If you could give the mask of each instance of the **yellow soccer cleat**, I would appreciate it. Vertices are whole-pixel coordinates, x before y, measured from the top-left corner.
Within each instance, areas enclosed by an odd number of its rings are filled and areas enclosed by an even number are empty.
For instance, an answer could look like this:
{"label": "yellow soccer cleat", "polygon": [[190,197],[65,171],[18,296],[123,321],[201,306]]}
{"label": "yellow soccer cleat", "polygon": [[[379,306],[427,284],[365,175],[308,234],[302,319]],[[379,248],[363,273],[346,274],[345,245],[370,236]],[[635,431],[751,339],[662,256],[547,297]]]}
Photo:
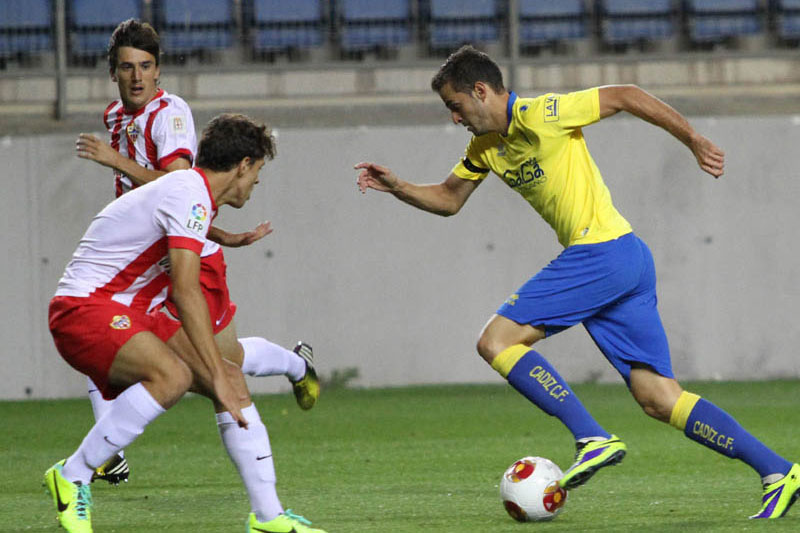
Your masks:
{"label": "yellow soccer cleat", "polygon": [[792,505],[800,496],[800,464],[794,464],[788,474],[778,481],[769,485],[765,485],[762,500],[762,506],[759,512],[755,515],[748,517],[752,519],[775,519],[784,516]]}
{"label": "yellow soccer cleat", "polygon": [[293,390],[298,405],[304,410],[309,410],[314,406],[320,394],[320,384],[313,363],[313,351],[311,346],[301,341],[297,344],[293,350],[296,354],[305,360],[306,366],[306,373],[303,378],[295,382],[292,382]]}
{"label": "yellow soccer cleat", "polygon": [[288,508],[284,513],[273,519],[267,522],[259,522],[254,513],[250,513],[247,525],[247,533],[326,533],[324,530],[311,528],[311,522],[301,516],[293,514]]}
{"label": "yellow soccer cleat", "polygon": [[627,447],[618,437],[612,434],[609,439],[598,441],[591,441],[578,444],[575,461],[565,473],[559,482],[560,487],[566,490],[571,490],[585,483],[601,468],[617,464],[622,461],[626,453]]}
{"label": "yellow soccer cleat", "polygon": [[61,460],[45,472],[44,478],[45,484],[52,496],[57,512],[57,518],[61,526],[69,533],[92,533],[91,516],[92,500],[90,487],[79,482],[71,482],[64,478],[61,473],[65,460]]}

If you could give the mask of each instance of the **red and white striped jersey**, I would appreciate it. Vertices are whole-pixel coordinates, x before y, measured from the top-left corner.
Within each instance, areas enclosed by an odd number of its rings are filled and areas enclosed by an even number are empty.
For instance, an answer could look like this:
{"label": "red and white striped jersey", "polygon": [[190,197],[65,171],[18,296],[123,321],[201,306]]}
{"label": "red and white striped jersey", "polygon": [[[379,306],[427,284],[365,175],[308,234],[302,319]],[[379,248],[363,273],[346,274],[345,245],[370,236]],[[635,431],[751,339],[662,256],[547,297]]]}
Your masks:
{"label": "red and white striped jersey", "polygon": [[[184,157],[193,163],[196,152],[197,140],[191,110],[184,100],[159,88],[154,98],[139,110],[127,113],[121,100],[113,101],[104,112],[104,124],[111,136],[110,144],[114,149],[148,169],[162,170],[170,163],[179,157]],[[129,177],[115,170],[115,191],[117,197],[136,187]]]}
{"label": "red and white striped jersey", "polygon": [[[148,169],[162,170],[178,157],[183,157],[193,163],[196,153],[197,139],[191,109],[183,99],[160,88],[154,98],[145,106],[134,112],[126,112],[121,100],[114,101],[105,109],[103,121],[111,136],[110,144],[114,149]],[[114,170],[116,198],[137,187],[127,175]],[[220,245],[208,240],[201,256],[206,257],[218,251]]]}
{"label": "red and white striped jersey", "polygon": [[211,195],[206,176],[198,168],[173,172],[125,194],[108,205],[95,217],[80,242],[58,285],[56,296],[98,297],[110,299],[144,312],[152,310],[166,298],[170,280],[168,254],[169,248],[186,248],[200,254],[217,207]]}

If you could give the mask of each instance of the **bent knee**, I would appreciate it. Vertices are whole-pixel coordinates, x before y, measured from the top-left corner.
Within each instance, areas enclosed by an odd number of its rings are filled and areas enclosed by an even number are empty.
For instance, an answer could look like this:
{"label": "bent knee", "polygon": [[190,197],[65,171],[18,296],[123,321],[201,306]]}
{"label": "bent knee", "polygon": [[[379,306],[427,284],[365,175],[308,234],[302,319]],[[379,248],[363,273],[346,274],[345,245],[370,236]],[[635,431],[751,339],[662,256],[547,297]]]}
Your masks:
{"label": "bent knee", "polygon": [[165,358],[160,365],[151,369],[143,381],[147,382],[151,385],[152,391],[159,402],[166,407],[173,405],[188,391],[192,384],[193,376],[191,370],[179,357],[175,356],[170,358]]}
{"label": "bent knee", "polygon": [[498,354],[502,352],[508,346],[495,337],[484,332],[477,341],[476,348],[478,353],[487,363],[491,364]]}
{"label": "bent knee", "polygon": [[645,413],[649,416],[662,422],[669,423],[674,404],[660,399],[652,398],[648,398],[644,399],[636,398],[637,402]]}

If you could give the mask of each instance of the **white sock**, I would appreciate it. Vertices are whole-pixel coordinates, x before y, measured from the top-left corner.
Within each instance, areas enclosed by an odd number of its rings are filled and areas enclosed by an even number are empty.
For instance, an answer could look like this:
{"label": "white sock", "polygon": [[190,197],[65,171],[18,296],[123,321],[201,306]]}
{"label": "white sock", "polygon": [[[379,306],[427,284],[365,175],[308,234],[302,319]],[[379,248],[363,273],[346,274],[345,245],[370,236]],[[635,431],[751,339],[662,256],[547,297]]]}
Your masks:
{"label": "white sock", "polygon": [[252,376],[286,375],[290,380],[295,381],[302,379],[306,371],[305,360],[290,350],[286,349],[263,338],[255,337],[238,339],[244,350],[244,354],[242,366],[242,373]]}
{"label": "white sock", "polygon": [[63,476],[70,481],[80,481],[86,485],[90,482],[93,471],[116,453],[129,445],[143,432],[145,427],[166,410],[155,400],[140,382],[127,389],[114,400],[110,409],[94,426],[88,433],[79,447],[67,460],[62,472]]}
{"label": "white sock", "polygon": [[270,444],[266,428],[261,420],[255,405],[251,405],[241,410],[249,425],[248,429],[240,428],[229,412],[217,413],[216,420],[223,444],[238,471],[249,496],[252,511],[262,523],[273,519],[284,512],[275,489],[276,477]]}
{"label": "white sock", "polygon": [[[105,413],[109,411],[113,403],[113,400],[105,400],[98,388],[92,380],[92,379],[87,376],[88,395],[92,408],[95,420],[96,421],[100,420]],[[120,450],[119,455],[124,457],[124,450]]]}

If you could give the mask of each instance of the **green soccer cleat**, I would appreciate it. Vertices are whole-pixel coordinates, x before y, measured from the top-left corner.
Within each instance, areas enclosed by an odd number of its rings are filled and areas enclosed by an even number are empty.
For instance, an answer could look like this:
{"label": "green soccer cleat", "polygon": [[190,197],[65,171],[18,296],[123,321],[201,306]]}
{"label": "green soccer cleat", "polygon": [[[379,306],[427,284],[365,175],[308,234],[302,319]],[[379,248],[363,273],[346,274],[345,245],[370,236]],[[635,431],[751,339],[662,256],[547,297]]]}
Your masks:
{"label": "green soccer cleat", "polygon": [[61,526],[69,533],[92,533],[91,516],[92,500],[90,487],[79,482],[71,482],[64,478],[61,473],[65,460],[61,460],[45,472],[44,482],[52,497],[57,510],[57,518]]}
{"label": "green soccer cleat", "polygon": [[121,482],[128,482],[130,471],[129,466],[125,458],[118,454],[117,453],[102,465],[96,469],[92,476],[92,482],[99,480],[103,480],[113,485],[117,485]]}
{"label": "green soccer cleat", "polygon": [[309,410],[314,406],[320,394],[320,384],[313,363],[313,351],[311,346],[301,341],[297,344],[293,350],[296,354],[305,360],[306,366],[306,373],[300,381],[292,382],[293,390],[298,405],[304,410]]}
{"label": "green soccer cleat", "polygon": [[250,513],[247,525],[247,533],[326,533],[324,530],[311,528],[311,522],[303,517],[292,513],[288,508],[284,513],[267,522],[259,522],[254,513]]}
{"label": "green soccer cleat", "polygon": [[752,519],[776,519],[784,516],[792,505],[800,496],[800,464],[795,463],[792,467],[788,474],[778,481],[772,484],[764,485],[764,491],[762,499],[762,506],[759,513],[748,518]]}
{"label": "green soccer cleat", "polygon": [[617,436],[613,435],[608,439],[597,441],[592,441],[577,444],[577,448],[575,461],[565,473],[559,482],[560,487],[566,490],[571,490],[585,483],[601,468],[620,463],[625,456],[627,447]]}

